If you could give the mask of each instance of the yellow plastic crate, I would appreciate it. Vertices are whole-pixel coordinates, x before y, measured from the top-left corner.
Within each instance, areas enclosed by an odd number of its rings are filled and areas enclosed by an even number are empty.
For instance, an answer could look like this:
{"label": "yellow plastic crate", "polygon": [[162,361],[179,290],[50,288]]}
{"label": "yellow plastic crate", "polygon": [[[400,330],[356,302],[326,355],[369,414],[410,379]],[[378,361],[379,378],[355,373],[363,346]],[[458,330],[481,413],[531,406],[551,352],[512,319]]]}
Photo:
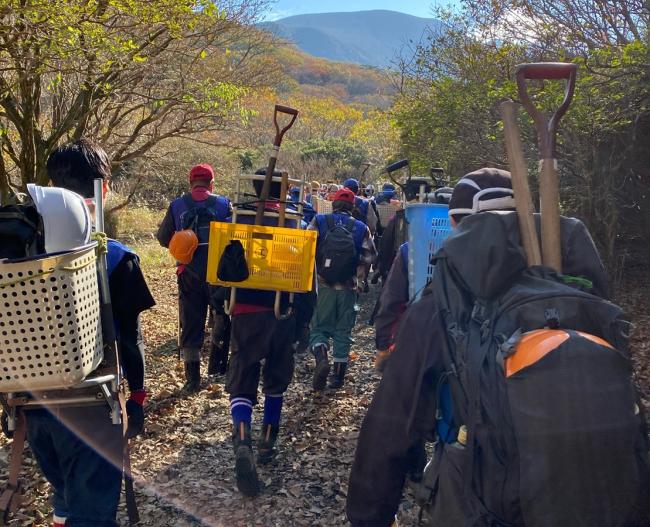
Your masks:
{"label": "yellow plastic crate", "polygon": [[[239,288],[270,290],[292,292],[308,292],[312,290],[316,248],[317,232],[298,229],[217,222],[211,222],[208,254],[207,281],[213,285],[232,286]],[[231,240],[239,240],[244,248],[250,275],[248,279],[242,282],[223,282],[217,278],[217,271],[221,255]]]}

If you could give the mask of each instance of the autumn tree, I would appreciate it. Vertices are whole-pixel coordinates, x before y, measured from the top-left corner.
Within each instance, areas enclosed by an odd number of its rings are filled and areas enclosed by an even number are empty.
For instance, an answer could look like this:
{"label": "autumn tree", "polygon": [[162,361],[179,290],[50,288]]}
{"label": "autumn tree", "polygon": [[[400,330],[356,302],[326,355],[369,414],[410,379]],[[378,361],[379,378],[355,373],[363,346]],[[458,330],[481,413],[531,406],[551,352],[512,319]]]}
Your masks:
{"label": "autumn tree", "polygon": [[224,142],[223,131],[238,126],[249,114],[240,101],[250,88],[267,83],[274,71],[269,71],[263,53],[271,37],[250,27],[265,6],[265,0],[151,0],[144,2],[124,2],[120,0],[0,0],[0,182],[0,193],[23,187],[30,182],[46,183],[45,162],[51,151],[62,141],[90,136],[100,141],[109,152],[115,166],[145,155],[158,143],[169,138],[191,138],[217,144]]}

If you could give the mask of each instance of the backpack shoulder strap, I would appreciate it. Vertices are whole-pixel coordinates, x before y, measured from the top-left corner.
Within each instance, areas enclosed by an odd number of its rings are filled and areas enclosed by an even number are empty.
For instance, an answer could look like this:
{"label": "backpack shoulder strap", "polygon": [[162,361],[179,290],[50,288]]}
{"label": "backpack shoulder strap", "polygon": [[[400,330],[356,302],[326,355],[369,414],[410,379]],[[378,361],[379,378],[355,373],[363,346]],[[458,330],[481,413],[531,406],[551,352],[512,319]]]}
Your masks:
{"label": "backpack shoulder strap", "polygon": [[335,227],[335,223],[334,218],[332,214],[326,214],[325,217],[327,228],[328,231],[334,228]]}
{"label": "backpack shoulder strap", "polygon": [[354,229],[357,220],[353,217],[351,217],[348,221],[345,226],[345,228],[351,235],[354,231]]}
{"label": "backpack shoulder strap", "polygon": [[191,194],[189,193],[185,193],[182,197],[182,198],[188,209],[189,210],[196,208],[196,203],[192,198]]}
{"label": "backpack shoulder strap", "polygon": [[210,195],[207,199],[206,201],[206,205],[211,208],[213,208],[217,206],[219,202],[219,200],[218,196],[214,195]]}

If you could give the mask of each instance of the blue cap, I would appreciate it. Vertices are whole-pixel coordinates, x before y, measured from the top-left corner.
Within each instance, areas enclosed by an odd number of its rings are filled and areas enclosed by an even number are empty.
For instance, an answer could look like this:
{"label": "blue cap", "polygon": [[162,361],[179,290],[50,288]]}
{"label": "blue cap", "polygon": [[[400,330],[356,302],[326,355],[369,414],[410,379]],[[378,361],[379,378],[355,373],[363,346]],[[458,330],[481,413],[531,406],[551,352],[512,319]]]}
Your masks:
{"label": "blue cap", "polygon": [[393,184],[389,183],[384,183],[382,187],[382,190],[385,191],[395,191],[395,187]]}
{"label": "blue cap", "polygon": [[343,184],[344,187],[349,189],[355,193],[355,194],[358,193],[359,189],[359,181],[353,178],[348,178],[350,179],[345,180]]}

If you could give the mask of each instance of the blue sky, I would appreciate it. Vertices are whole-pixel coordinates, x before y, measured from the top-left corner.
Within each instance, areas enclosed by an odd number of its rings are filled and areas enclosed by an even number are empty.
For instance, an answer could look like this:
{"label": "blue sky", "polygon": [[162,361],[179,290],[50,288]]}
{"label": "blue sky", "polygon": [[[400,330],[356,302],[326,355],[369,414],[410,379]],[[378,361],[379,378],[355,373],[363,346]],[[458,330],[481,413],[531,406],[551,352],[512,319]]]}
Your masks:
{"label": "blue sky", "polygon": [[266,19],[271,20],[299,14],[345,11],[356,11],[376,9],[383,9],[397,11],[421,17],[428,18],[432,17],[432,6],[434,2],[438,5],[458,4],[458,0],[341,0],[278,0],[271,6],[271,10]]}

